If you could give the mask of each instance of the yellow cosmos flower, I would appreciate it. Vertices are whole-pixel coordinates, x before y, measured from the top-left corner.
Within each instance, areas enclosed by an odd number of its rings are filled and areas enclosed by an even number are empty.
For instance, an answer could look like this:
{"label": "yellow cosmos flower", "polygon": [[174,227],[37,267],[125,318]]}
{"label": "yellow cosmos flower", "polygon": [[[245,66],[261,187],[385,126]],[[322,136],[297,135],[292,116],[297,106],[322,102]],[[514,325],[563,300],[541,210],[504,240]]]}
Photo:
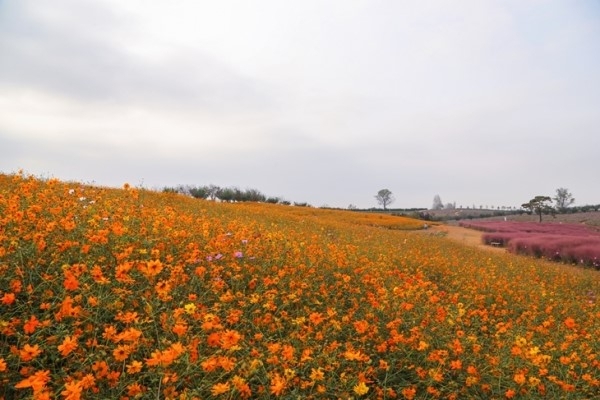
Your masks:
{"label": "yellow cosmos flower", "polygon": [[194,314],[196,310],[196,305],[192,303],[189,303],[184,306],[184,308],[186,313],[189,314]]}
{"label": "yellow cosmos flower", "polygon": [[369,390],[368,386],[363,382],[360,382],[360,383],[356,385],[353,387],[353,391],[358,395],[361,396],[366,394]]}

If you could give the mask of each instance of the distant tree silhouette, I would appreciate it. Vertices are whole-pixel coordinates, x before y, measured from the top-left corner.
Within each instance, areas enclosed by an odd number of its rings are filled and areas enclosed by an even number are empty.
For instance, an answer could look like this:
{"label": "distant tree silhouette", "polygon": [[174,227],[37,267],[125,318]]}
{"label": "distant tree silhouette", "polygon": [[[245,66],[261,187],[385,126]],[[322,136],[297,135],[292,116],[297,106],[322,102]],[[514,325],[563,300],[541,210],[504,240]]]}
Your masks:
{"label": "distant tree silhouette", "polygon": [[435,210],[440,210],[444,208],[444,206],[440,196],[436,194],[434,197],[433,202],[432,209]]}
{"label": "distant tree silhouette", "polygon": [[375,195],[375,198],[380,205],[382,205],[383,209],[386,210],[388,205],[392,203],[395,199],[391,191],[387,189],[382,189],[378,191],[377,195]]}
{"label": "distant tree silhouette", "polygon": [[559,211],[565,211],[566,208],[573,204],[575,200],[570,192],[565,188],[558,188],[555,195],[554,199],[556,203],[556,209]]}

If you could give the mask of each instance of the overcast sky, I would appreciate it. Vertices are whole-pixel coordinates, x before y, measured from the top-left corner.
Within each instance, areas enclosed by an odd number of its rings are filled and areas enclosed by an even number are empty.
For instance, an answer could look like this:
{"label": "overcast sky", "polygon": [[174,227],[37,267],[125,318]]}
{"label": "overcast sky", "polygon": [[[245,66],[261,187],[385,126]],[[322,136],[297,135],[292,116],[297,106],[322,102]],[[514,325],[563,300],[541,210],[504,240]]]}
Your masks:
{"label": "overcast sky", "polygon": [[0,172],[10,173],[22,169],[34,175],[119,187],[126,182],[151,189],[182,184],[232,186],[257,189],[268,195],[319,206],[377,207],[374,195],[384,187],[397,197],[391,207],[430,207],[436,193],[446,202],[467,206],[517,206],[539,194],[554,196],[556,188],[568,187],[579,205],[600,203],[600,2],[596,0],[431,0],[336,0],[268,1],[0,0]]}

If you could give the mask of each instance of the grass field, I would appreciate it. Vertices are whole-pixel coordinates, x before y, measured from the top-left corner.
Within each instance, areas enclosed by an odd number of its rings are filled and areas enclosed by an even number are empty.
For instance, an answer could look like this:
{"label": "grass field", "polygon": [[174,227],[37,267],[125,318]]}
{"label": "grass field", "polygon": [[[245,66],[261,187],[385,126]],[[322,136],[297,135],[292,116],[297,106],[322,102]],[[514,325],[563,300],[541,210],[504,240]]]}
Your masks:
{"label": "grass field", "polygon": [[600,274],[595,271],[467,247],[443,237],[413,233],[423,222],[400,217],[264,204],[219,204],[166,193],[158,193],[129,187],[110,189],[16,175],[0,175],[0,399],[86,399],[327,398],[414,399],[515,398],[590,399],[600,397]]}

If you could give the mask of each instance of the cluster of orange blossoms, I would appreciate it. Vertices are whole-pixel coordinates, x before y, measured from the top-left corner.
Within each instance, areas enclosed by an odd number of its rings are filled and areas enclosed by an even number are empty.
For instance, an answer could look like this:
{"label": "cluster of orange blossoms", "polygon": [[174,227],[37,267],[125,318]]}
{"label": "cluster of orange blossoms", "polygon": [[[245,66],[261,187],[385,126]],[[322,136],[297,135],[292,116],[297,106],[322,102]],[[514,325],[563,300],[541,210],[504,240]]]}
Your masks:
{"label": "cluster of orange blossoms", "polygon": [[315,398],[429,399],[494,398],[550,398],[573,399],[600,397],[600,283],[599,272],[465,247],[438,236],[414,233],[423,223],[396,216],[263,204],[219,204],[178,195],[133,188],[109,189],[16,175],[0,175],[0,399],[94,399]]}

